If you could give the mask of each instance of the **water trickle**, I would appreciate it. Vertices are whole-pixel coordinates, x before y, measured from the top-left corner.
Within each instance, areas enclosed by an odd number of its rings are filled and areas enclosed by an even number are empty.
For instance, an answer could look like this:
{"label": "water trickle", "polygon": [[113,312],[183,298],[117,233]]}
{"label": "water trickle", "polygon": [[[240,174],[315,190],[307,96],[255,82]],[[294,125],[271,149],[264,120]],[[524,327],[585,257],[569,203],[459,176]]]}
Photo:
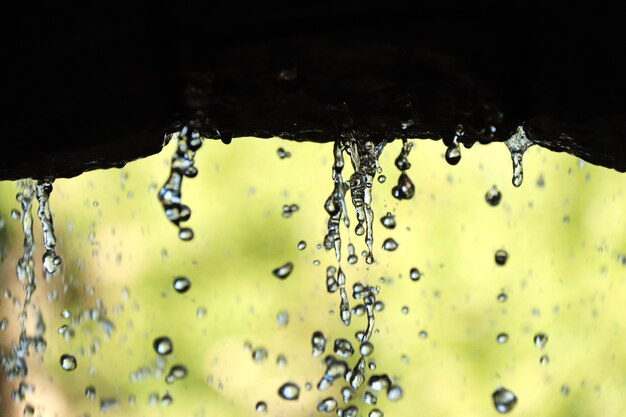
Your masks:
{"label": "water trickle", "polygon": [[60,363],[62,368],[66,371],[73,371],[77,366],[77,362],[75,357],[71,355],[67,354],[63,354],[60,358]]}
{"label": "water trickle", "polygon": [[499,387],[493,392],[492,396],[494,405],[497,411],[501,413],[507,413],[511,411],[516,405],[518,400],[514,393],[507,389],[503,387]]}
{"label": "water trickle", "polygon": [[548,340],[548,336],[546,334],[542,333],[537,333],[533,338],[534,343],[537,348],[542,349],[544,348]]}
{"label": "water trickle", "polygon": [[173,287],[175,291],[179,293],[183,293],[187,292],[190,288],[191,286],[191,282],[188,278],[184,277],[178,277],[174,279],[173,283]]}
{"label": "water trickle", "polygon": [[459,124],[456,129],[455,134],[452,141],[450,145],[447,149],[445,154],[445,158],[449,165],[457,165],[461,159],[461,153],[459,144],[459,140],[464,134],[464,130],[463,126]]}
{"label": "water trickle", "polygon": [[49,201],[50,196],[53,189],[52,183],[48,181],[38,181],[36,187],[36,193],[39,206],[37,214],[42,226],[42,232],[45,251],[43,257],[43,261],[44,269],[47,274],[54,274],[62,262],[61,257],[57,255],[55,250],[56,246],[56,238],[54,230],[53,219]]}
{"label": "water trickle", "polygon": [[300,392],[300,387],[296,384],[292,382],[285,383],[279,388],[278,393],[280,397],[286,400],[293,401],[298,400]]}
{"label": "water trickle", "polygon": [[278,278],[281,279],[285,279],[290,275],[293,270],[294,266],[292,262],[286,262],[285,264],[273,270],[273,275]]}
{"label": "water trickle", "polygon": [[388,229],[395,229],[396,225],[395,215],[394,215],[390,212],[389,211],[386,215],[381,218],[381,222],[384,227]]}
{"label": "water trickle", "polygon": [[395,251],[398,247],[398,243],[392,238],[386,238],[382,245],[382,249],[388,251]]}
{"label": "water trickle", "polygon": [[153,342],[153,348],[156,352],[158,354],[162,356],[171,354],[173,351],[173,346],[172,342],[170,338],[165,336],[157,337]]}
{"label": "water trickle", "polygon": [[318,412],[323,413],[330,413],[334,412],[337,408],[338,407],[338,403],[336,399],[332,397],[328,397],[326,398],[321,400],[318,404],[317,408]]}
{"label": "water trickle", "polygon": [[318,331],[313,333],[311,341],[312,347],[312,357],[319,357],[324,353],[326,344],[326,340],[322,332]]}
{"label": "water trickle", "polygon": [[506,250],[500,249],[495,252],[495,260],[496,264],[500,266],[504,266],[506,263],[508,259],[508,253]]}
{"label": "water trickle", "polygon": [[508,140],[504,142],[510,152],[513,165],[513,173],[512,182],[515,187],[519,187],[522,183],[523,179],[523,156],[527,149],[534,144],[527,136],[522,126],[518,126],[516,131]]}
{"label": "water trickle", "polygon": [[495,185],[494,185],[486,192],[485,197],[486,202],[491,206],[495,207],[496,206],[500,203],[502,196],[501,192],[499,191]]}
{"label": "water trickle", "polygon": [[179,238],[184,241],[188,241],[193,239],[193,231],[189,228],[182,228],[179,223],[188,221],[191,215],[191,209],[182,203],[182,185],[184,177],[195,177],[198,169],[194,167],[194,160],[196,152],[202,145],[202,139],[199,130],[202,122],[198,119],[191,122],[188,126],[184,126],[179,132],[169,135],[168,141],[175,138],[177,141],[177,148],[171,160],[170,173],[168,178],[160,190],[158,196],[160,202],[169,221],[179,228]]}

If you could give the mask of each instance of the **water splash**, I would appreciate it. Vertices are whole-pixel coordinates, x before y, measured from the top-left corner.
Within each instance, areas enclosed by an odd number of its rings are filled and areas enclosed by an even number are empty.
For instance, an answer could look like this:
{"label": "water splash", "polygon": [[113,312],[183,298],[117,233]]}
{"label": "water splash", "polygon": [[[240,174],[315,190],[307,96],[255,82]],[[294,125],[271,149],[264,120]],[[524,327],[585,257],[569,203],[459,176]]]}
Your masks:
{"label": "water splash", "polygon": [[52,182],[48,181],[38,181],[36,187],[36,194],[39,205],[37,215],[41,222],[42,226],[43,241],[45,250],[43,257],[43,264],[47,279],[49,275],[56,273],[62,261],[61,257],[57,255],[55,250],[56,246],[56,238],[54,230],[53,220],[49,202],[50,195],[53,189]]}
{"label": "water splash", "polygon": [[184,177],[194,178],[198,172],[194,164],[194,160],[196,152],[202,145],[202,139],[197,126],[198,122],[193,122],[188,126],[184,126],[180,131],[169,136],[169,139],[177,139],[177,148],[171,160],[170,175],[160,190],[158,196],[160,202],[168,219],[179,228],[179,238],[184,241],[188,241],[194,238],[192,229],[180,226],[180,222],[188,221],[191,215],[191,209],[182,203],[182,184]]}
{"label": "water splash", "polygon": [[508,140],[504,142],[510,152],[513,165],[513,173],[512,182],[515,187],[521,186],[523,179],[523,156],[527,149],[534,144],[526,135],[524,128],[522,126],[518,126],[516,131]]}

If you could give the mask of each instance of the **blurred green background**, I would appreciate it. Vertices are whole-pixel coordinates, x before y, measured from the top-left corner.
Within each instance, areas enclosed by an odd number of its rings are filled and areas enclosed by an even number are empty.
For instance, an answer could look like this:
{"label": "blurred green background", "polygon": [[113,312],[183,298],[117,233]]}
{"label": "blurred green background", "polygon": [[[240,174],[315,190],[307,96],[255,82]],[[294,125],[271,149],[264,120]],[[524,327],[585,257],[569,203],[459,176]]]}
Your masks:
{"label": "blurred green background", "polygon": [[[320,358],[311,357],[311,334],[318,329],[328,338],[327,353],[338,336],[354,341],[354,333],[365,326],[365,317],[354,317],[352,326],[344,327],[338,316],[339,295],[325,292],[326,266],[335,265],[334,254],[315,247],[324,237],[327,219],[323,204],[331,189],[332,144],[315,144],[245,138],[228,145],[206,140],[197,156],[198,178],[183,181],[183,202],[191,207],[194,241],[180,242],[175,227],[167,221],[155,194],[167,176],[174,143],[170,143],[161,153],[117,169],[89,172],[76,178],[55,180],[51,202],[63,268],[48,284],[42,277],[41,227],[36,223],[38,288],[33,303],[44,315],[48,348],[43,355],[30,355],[27,382],[35,387],[22,403],[11,400],[10,392],[18,384],[2,378],[0,415],[20,416],[28,403],[42,416],[98,416],[101,399],[117,399],[117,405],[106,416],[254,416],[257,401],[267,402],[267,416],[315,416],[318,401],[346,384],[336,383],[332,391],[320,393],[315,388],[325,369]],[[342,227],[344,262],[350,292],[355,280],[381,286],[378,298],[386,307],[375,316],[378,333],[372,337],[377,373],[387,373],[403,387],[404,399],[390,403],[381,393],[377,405],[388,416],[497,416],[490,394],[502,384],[519,397],[511,416],[625,416],[626,408],[626,176],[533,146],[524,157],[525,182],[518,190],[511,185],[511,162],[507,149],[501,143],[464,149],[459,166],[446,165],[441,142],[415,141],[409,173],[417,189],[413,200],[397,202],[390,194],[399,173],[392,163],[402,147],[399,140],[386,146],[380,160],[387,182],[373,186],[375,265],[346,264],[347,242],[353,242],[359,256],[365,241]],[[23,300],[23,291],[14,273],[23,248],[19,221],[11,218],[11,209],[18,209],[15,183],[0,184],[0,288],[0,319],[7,317],[9,326],[0,331],[0,347],[6,353],[19,332],[15,299]],[[101,304],[101,311],[116,327],[109,337],[99,323],[75,318]],[[152,347],[153,338],[164,335],[171,337],[175,351],[160,364]],[[289,380],[302,387],[299,401],[283,401],[277,394],[278,387]],[[173,364],[185,364],[189,375],[170,385],[163,380]],[[58,358],[66,352],[76,356],[79,367],[70,373],[61,369]],[[273,277],[272,270],[288,261],[295,263],[294,271],[285,281]],[[485,203],[485,192],[495,184],[502,193],[502,202],[494,208]],[[188,276],[193,286],[184,294],[175,293],[171,283],[176,276]],[[397,229],[384,229],[378,220],[387,212],[396,213]],[[390,236],[400,244],[395,252],[382,252],[381,243]],[[510,256],[505,266],[494,263],[494,252],[505,248]],[[266,347],[268,358],[255,363],[250,348]],[[283,204],[296,204],[301,208],[289,218],[281,217]],[[537,331],[550,337],[543,350],[532,344]],[[413,266],[423,273],[421,280],[413,283],[407,275]],[[66,338],[56,330],[66,323],[76,335]],[[357,404],[363,417],[369,412],[360,392]],[[84,397],[88,385],[96,387],[95,401]],[[508,343],[498,344],[495,337],[503,331],[509,334]],[[279,325],[277,314],[288,311],[288,325]],[[292,153],[289,159],[276,156],[279,146]],[[174,400],[169,406],[159,400],[167,391]],[[279,368],[277,356],[284,355],[288,365]],[[308,242],[305,251],[296,250],[300,239]],[[496,301],[502,290],[509,296],[505,303]],[[541,367],[540,356],[548,354],[550,363]],[[69,309],[74,319],[62,318],[62,310]]]}

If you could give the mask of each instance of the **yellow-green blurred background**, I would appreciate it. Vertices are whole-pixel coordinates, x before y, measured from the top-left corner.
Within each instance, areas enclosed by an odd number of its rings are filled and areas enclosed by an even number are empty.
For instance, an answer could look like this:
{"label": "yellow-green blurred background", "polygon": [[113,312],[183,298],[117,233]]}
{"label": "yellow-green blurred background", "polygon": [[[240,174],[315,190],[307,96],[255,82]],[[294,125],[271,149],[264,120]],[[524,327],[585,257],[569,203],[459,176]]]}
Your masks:
{"label": "yellow-green blurred background", "polygon": [[[178,241],[176,228],[167,221],[155,194],[167,176],[173,142],[160,153],[118,169],[86,173],[74,179],[56,179],[51,200],[63,269],[47,284],[41,276],[41,229],[36,221],[38,287],[33,303],[44,315],[48,348],[43,355],[31,355],[28,382],[36,388],[19,404],[9,398],[17,383],[2,378],[0,414],[21,417],[25,404],[32,404],[38,416],[98,416],[100,399],[116,398],[119,405],[106,416],[254,416],[257,401],[267,401],[267,416],[315,416],[317,402],[330,394],[315,388],[324,371],[320,358],[311,358],[311,334],[318,329],[328,338],[327,353],[338,336],[354,340],[354,333],[365,326],[365,317],[355,317],[347,329],[338,318],[339,295],[325,292],[326,266],[335,265],[334,254],[315,247],[324,237],[327,219],[323,204],[331,189],[332,145],[241,138],[228,145],[206,140],[197,156],[198,178],[183,181],[183,201],[193,209],[189,225],[196,231],[193,242]],[[376,265],[367,266],[360,254],[365,242],[343,227],[344,263],[349,291],[356,280],[378,286],[386,309],[376,314],[375,373],[387,373],[404,388],[404,399],[391,403],[379,394],[378,406],[389,416],[497,416],[490,394],[501,384],[513,391],[519,399],[510,416],[625,416],[626,410],[626,266],[619,256],[626,253],[626,176],[533,146],[524,156],[525,182],[518,190],[511,185],[511,160],[501,143],[464,150],[459,166],[446,165],[441,142],[415,141],[409,173],[417,189],[413,200],[397,202],[390,193],[399,174],[393,163],[402,145],[397,141],[387,145],[380,159],[387,182],[374,182],[374,232]],[[0,278],[0,319],[7,317],[10,325],[0,332],[0,346],[5,353],[19,332],[15,299],[23,299],[23,291],[14,273],[22,248],[20,224],[9,213],[18,207],[15,182],[0,182],[1,253]],[[75,315],[96,305],[99,298],[115,328],[110,339],[97,324],[87,321],[74,326],[75,337],[67,341],[56,330],[71,321],[60,316],[66,307]],[[152,341],[165,334],[174,342],[174,352],[159,369]],[[277,397],[278,386],[292,380],[302,387],[299,401],[287,402]],[[189,376],[168,386],[163,380],[170,366],[179,363],[188,367]],[[62,371],[58,358],[66,352],[77,356],[78,368],[72,372]],[[176,294],[171,285],[176,276],[187,276],[193,285],[186,294]],[[285,281],[273,277],[272,270],[288,261],[295,263],[294,271]],[[502,203],[493,208],[485,202],[485,193],[494,184],[502,193]],[[268,359],[256,364],[245,344],[268,348]],[[346,243],[354,242],[360,260],[355,266],[345,263]],[[378,220],[388,211],[396,213],[397,229],[385,230]],[[168,391],[174,400],[169,406],[149,402],[151,393],[161,397]],[[510,256],[505,267],[495,265],[494,252],[506,248]],[[393,253],[379,249],[386,237],[394,237],[400,247]],[[543,350],[533,345],[533,335],[542,331],[550,338]],[[301,207],[289,219],[281,216],[284,203]],[[413,283],[407,275],[413,266],[424,274],[421,280]],[[130,375],[145,367],[149,376],[135,382]],[[276,314],[288,311],[289,324],[280,327]],[[96,387],[96,401],[84,397],[87,385]],[[282,146],[293,155],[281,160],[275,151]],[[496,334],[508,332],[508,343],[497,344]],[[288,365],[280,369],[275,360],[282,353]],[[509,296],[503,304],[495,299],[502,290]],[[357,401],[363,417],[372,408]],[[550,364],[540,366],[541,355],[549,354]],[[296,250],[300,239],[308,242],[305,251]],[[50,302],[55,289],[60,297]],[[342,386],[337,380],[332,394]],[[199,319],[198,308],[207,310]]]}

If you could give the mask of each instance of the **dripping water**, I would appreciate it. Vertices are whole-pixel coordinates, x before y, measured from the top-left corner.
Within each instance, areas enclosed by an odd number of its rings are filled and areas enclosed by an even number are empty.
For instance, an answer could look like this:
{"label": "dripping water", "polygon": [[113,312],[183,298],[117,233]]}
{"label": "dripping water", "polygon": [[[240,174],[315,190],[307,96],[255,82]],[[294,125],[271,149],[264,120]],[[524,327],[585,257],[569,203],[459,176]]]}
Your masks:
{"label": "dripping water", "polygon": [[513,166],[513,173],[512,182],[515,187],[521,186],[523,179],[523,156],[527,149],[534,144],[526,135],[525,129],[521,126],[518,126],[516,131],[505,143],[511,155]]}

